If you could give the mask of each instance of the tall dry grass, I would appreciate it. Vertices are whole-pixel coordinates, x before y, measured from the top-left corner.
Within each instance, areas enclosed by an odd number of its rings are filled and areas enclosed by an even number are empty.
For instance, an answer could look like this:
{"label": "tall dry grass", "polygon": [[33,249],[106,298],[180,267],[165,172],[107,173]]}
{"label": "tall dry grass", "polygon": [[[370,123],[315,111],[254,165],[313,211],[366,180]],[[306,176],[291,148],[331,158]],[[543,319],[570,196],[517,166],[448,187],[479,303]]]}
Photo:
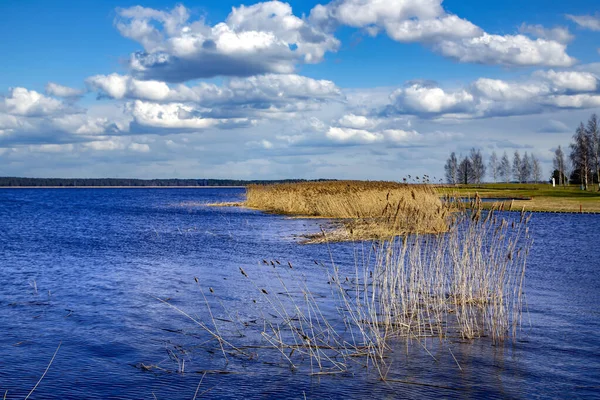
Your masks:
{"label": "tall dry grass", "polygon": [[[263,260],[258,267],[266,270],[239,271],[261,300],[256,324],[249,325],[230,317],[227,322],[213,317],[218,311],[225,316],[231,313],[213,290],[206,302],[212,322],[197,322],[218,344],[223,353],[246,357],[249,352],[274,352],[278,353],[282,362],[295,369],[307,369],[310,374],[346,373],[357,366],[365,371],[374,371],[382,379],[386,379],[392,366],[390,354],[396,351],[398,342],[417,343],[427,351],[427,342],[434,339],[444,343],[457,338],[469,340],[487,336],[495,344],[517,336],[522,316],[526,263],[531,241],[528,226],[530,215],[483,210],[479,198],[467,205],[446,197],[442,208],[455,210],[448,218],[447,232],[439,234],[412,234],[399,237],[392,235],[383,240],[356,246],[354,268],[342,268],[335,263],[336,254],[332,252],[330,261],[312,267],[322,269],[330,292],[327,296],[307,283],[307,279],[290,264]],[[264,345],[233,344],[235,340],[223,337],[227,331],[238,337],[262,337]],[[254,334],[239,333],[255,328]],[[272,274],[273,278],[264,280],[265,274]]]}
{"label": "tall dry grass", "polygon": [[246,206],[274,213],[337,219],[343,219],[345,228],[329,238],[329,240],[360,239],[379,238],[407,233],[437,233],[446,231],[448,212],[435,189],[428,185],[409,185],[392,182],[374,181],[326,181],[285,184],[263,185],[251,185],[247,187]]}

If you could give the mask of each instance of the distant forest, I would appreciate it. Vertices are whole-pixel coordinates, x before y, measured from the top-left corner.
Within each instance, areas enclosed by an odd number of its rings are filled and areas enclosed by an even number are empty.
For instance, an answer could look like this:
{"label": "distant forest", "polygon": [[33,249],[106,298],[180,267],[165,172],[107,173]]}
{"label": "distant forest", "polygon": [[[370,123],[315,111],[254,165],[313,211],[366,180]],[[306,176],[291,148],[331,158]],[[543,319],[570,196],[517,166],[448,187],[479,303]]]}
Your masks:
{"label": "distant forest", "polygon": [[[297,179],[277,180],[244,180],[222,179],[134,179],[112,178],[102,178],[98,179],[90,178],[76,178],[72,179],[60,178],[33,178],[11,177],[0,177],[0,187],[115,187],[119,186],[126,187],[182,187],[186,186],[191,187],[222,186],[243,186],[251,184],[287,183],[304,182],[308,180]],[[319,179],[318,181],[325,181],[325,179]]]}

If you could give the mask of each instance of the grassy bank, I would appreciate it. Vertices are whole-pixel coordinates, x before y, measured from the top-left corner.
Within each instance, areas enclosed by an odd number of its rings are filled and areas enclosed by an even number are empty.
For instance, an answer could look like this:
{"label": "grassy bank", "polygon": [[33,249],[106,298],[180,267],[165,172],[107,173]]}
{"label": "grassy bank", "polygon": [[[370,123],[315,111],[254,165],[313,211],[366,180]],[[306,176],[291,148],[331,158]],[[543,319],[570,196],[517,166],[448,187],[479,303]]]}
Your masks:
{"label": "grassy bank", "polygon": [[439,194],[433,187],[421,185],[409,185],[390,182],[348,181],[337,181],[333,182],[315,182],[269,185],[248,185],[245,206],[279,214],[336,219],[340,221],[338,229],[331,233],[327,240],[373,239],[408,233],[439,233],[447,230],[447,210],[440,198]]}
{"label": "grassy bank", "polygon": [[564,187],[553,187],[549,184],[480,184],[478,185],[468,185],[448,186],[439,188],[440,193],[444,193],[467,197],[473,197],[476,193],[483,198],[505,198],[510,199],[503,204],[505,209],[510,208],[511,203],[514,210],[540,211],[555,212],[600,212],[600,193],[595,185],[587,191],[582,191],[578,185],[572,185]]}

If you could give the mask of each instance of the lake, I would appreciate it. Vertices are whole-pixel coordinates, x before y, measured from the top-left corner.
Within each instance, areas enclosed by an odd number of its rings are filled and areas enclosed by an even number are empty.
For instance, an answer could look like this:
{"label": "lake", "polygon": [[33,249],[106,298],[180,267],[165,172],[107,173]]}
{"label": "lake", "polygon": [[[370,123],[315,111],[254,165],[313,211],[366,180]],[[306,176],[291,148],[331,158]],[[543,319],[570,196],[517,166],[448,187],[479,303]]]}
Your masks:
{"label": "lake", "polygon": [[[600,216],[571,214],[534,214],[530,224],[533,244],[526,271],[526,308],[518,341],[494,346],[488,337],[472,341],[452,340],[445,346],[429,342],[426,349],[417,343],[396,343],[393,354],[392,382],[381,382],[376,375],[358,368],[343,374],[314,376],[303,367],[293,371],[278,354],[256,352],[258,356],[250,359],[228,355],[227,363],[217,343],[206,344],[212,337],[183,313],[210,326],[212,310],[225,336],[236,341],[236,333],[227,321],[234,318],[248,325],[248,332],[239,332],[239,342],[261,342],[249,333],[258,316],[268,312],[256,289],[273,285],[275,270],[289,265],[322,299],[324,312],[333,312],[327,298],[327,277],[319,264],[330,264],[332,258],[342,271],[353,271],[357,251],[368,245],[348,243],[300,245],[299,234],[318,231],[321,220],[295,219],[237,208],[206,207],[205,203],[241,201],[244,189],[197,189],[0,189],[0,395],[7,393],[7,399],[23,399],[40,379],[60,343],[59,352],[31,398],[63,398],[192,399],[198,389],[198,398],[492,398],[600,398]],[[212,288],[219,303],[204,299]],[[240,273],[240,267],[251,276],[254,286]]]}

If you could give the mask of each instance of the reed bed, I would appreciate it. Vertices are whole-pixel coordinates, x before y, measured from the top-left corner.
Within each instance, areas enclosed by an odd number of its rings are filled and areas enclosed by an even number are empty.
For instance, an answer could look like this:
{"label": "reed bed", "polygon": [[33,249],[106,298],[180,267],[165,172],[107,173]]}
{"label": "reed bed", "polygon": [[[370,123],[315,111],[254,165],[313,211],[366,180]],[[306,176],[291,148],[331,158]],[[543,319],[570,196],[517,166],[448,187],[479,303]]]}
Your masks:
{"label": "reed bed", "polygon": [[[448,227],[446,219],[448,212],[435,189],[429,185],[413,185],[379,181],[328,181],[265,185],[251,185],[247,187],[247,196],[244,206],[275,213],[342,220],[339,229],[326,240],[361,240],[382,238],[409,233],[437,233],[446,231]],[[319,235],[309,237],[313,241],[319,241]]]}
{"label": "reed bed", "polygon": [[[432,339],[446,345],[451,340],[472,340],[485,337],[497,344],[516,338],[521,324],[524,295],[524,283],[527,257],[531,243],[528,225],[530,217],[527,213],[504,215],[495,210],[482,210],[478,197],[469,206],[446,198],[442,208],[458,210],[448,217],[446,232],[441,234],[412,234],[399,237],[392,235],[386,239],[355,245],[355,266],[337,266],[334,253],[329,263],[317,263],[312,267],[322,269],[328,290],[311,288],[305,275],[290,263],[263,260],[259,265],[262,270],[238,270],[255,290],[258,314],[251,325],[234,317],[215,291],[209,287],[209,295],[201,288],[211,321],[193,320],[209,334],[209,339],[216,341],[225,359],[232,356],[257,360],[259,351],[279,354],[279,362],[314,375],[333,374],[360,371],[374,372],[380,379],[387,379],[391,367],[391,355],[405,344],[414,343],[426,350]],[[242,338],[261,337],[263,342],[250,344]],[[259,280],[268,274],[272,278]]]}

